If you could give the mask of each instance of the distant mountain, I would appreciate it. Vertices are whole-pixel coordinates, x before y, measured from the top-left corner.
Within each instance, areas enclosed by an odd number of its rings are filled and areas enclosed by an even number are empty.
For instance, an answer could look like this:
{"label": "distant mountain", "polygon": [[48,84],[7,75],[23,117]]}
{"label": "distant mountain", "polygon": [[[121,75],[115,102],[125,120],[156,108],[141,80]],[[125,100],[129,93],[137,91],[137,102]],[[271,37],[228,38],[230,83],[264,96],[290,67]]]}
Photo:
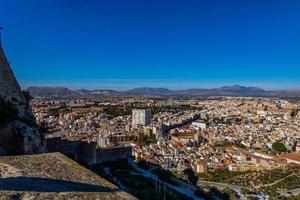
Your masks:
{"label": "distant mountain", "polygon": [[144,87],[140,87],[142,88],[137,88],[123,92],[126,93],[136,95],[169,95],[173,93],[175,91],[168,90],[170,89],[162,88],[156,88]]}
{"label": "distant mountain", "polygon": [[82,95],[86,95],[90,94],[91,91],[86,89],[78,89],[80,90],[76,90],[76,92]]}
{"label": "distant mountain", "polygon": [[157,88],[145,87],[137,88],[130,90],[126,91],[104,90],[90,90],[82,89],[74,91],[67,88],[61,87],[31,87],[27,89],[33,97],[55,97],[78,96],[94,95],[107,96],[259,96],[282,97],[300,97],[300,90],[288,91],[267,91],[257,87],[248,87],[236,85],[232,86],[226,86],[218,88],[206,89],[196,89],[198,88],[183,90],[170,90],[166,88]]}
{"label": "distant mountain", "polygon": [[211,95],[230,96],[228,95],[239,96],[256,96],[265,95],[266,93],[266,91],[260,88],[256,87],[247,87],[236,85],[232,86],[227,86],[215,89],[208,90],[207,93]]}
{"label": "distant mountain", "polygon": [[30,87],[26,90],[34,97],[56,97],[71,96],[78,95],[81,93],[74,91],[73,91],[67,88],[63,87]]}
{"label": "distant mountain", "polygon": [[117,95],[120,93],[114,90],[93,90],[92,92],[91,90],[89,94],[92,95],[97,95],[112,96]]}
{"label": "distant mountain", "polygon": [[138,88],[131,90],[130,90],[126,92],[130,94],[141,95],[184,95],[184,96],[188,95],[211,96],[242,96],[242,95],[246,96],[250,96],[265,95],[266,91],[260,88],[254,87],[247,87],[236,85],[232,86],[227,86],[219,88],[209,89],[198,89],[176,90],[171,90],[164,88]]}
{"label": "distant mountain", "polygon": [[300,90],[287,90],[283,91],[270,91],[268,92],[268,96],[281,97],[291,97],[295,98],[296,97],[300,97]]}

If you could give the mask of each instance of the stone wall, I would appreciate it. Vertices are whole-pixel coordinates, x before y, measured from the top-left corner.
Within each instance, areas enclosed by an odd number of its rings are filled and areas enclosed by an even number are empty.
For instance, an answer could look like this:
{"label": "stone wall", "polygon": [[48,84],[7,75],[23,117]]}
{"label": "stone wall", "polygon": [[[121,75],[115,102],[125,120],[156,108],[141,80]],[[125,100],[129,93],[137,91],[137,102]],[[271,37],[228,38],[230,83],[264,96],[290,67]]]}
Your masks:
{"label": "stone wall", "polygon": [[71,141],[57,137],[56,138],[52,138],[46,139],[46,146],[48,151],[51,152],[60,152],[78,162],[90,165],[92,165],[96,164],[96,143],[87,143],[82,141],[76,140],[78,141]]}
{"label": "stone wall", "polygon": [[96,147],[96,143],[89,143],[77,140],[78,141],[71,141],[57,137],[53,138],[46,139],[46,146],[49,152],[60,152],[69,157],[77,161],[78,162],[90,165],[98,164],[104,162],[111,161],[115,161],[119,159],[123,159],[128,157],[132,155],[132,147],[121,147],[99,148]]}
{"label": "stone wall", "polygon": [[100,163],[110,161],[115,161],[119,159],[124,159],[132,155],[132,147],[130,146],[128,147],[120,147],[102,148],[97,148],[97,163]]}

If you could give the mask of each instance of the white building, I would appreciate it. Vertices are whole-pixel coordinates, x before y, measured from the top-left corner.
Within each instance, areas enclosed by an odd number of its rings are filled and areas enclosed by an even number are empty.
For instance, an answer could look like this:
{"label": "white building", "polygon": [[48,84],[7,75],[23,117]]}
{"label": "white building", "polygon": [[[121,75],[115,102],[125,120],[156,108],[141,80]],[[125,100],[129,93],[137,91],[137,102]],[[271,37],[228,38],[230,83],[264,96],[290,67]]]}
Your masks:
{"label": "white building", "polygon": [[205,130],[207,127],[207,123],[203,121],[199,121],[201,120],[193,122],[192,121],[192,125],[191,126],[197,129]]}
{"label": "white building", "polygon": [[145,126],[151,124],[151,110],[147,109],[135,109],[133,110],[132,111],[132,126],[133,128],[137,128],[139,124],[140,125]]}

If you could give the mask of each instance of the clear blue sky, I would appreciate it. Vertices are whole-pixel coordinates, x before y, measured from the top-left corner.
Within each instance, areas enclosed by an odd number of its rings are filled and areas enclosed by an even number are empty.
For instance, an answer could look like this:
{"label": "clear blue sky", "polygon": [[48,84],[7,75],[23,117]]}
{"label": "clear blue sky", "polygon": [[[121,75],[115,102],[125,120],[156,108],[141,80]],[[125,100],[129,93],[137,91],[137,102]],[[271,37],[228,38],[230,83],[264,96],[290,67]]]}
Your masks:
{"label": "clear blue sky", "polygon": [[300,0],[294,0],[169,0],[80,0],[0,0],[0,24],[4,29],[2,35],[5,50],[17,78],[23,87],[31,85],[60,85],[72,88],[100,88],[125,89],[142,86],[177,88],[208,88],[235,84],[259,86],[268,89],[300,89]]}

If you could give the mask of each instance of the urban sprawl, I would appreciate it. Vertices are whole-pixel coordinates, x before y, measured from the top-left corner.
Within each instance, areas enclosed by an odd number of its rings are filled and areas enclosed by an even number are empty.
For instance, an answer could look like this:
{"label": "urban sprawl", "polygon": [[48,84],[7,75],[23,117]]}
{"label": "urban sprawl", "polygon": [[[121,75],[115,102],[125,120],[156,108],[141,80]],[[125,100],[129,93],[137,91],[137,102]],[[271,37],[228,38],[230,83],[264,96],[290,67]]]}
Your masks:
{"label": "urban sprawl", "polygon": [[[187,169],[192,169],[199,176],[198,185],[212,184],[217,182],[221,182],[251,189],[261,189],[276,186],[275,190],[283,195],[299,195],[299,190],[290,186],[277,186],[275,182],[265,183],[257,180],[261,174],[278,170],[298,169],[285,176],[300,178],[299,170],[300,164],[300,103],[295,100],[288,100],[272,98],[246,97],[187,98],[145,97],[96,97],[94,98],[63,98],[59,99],[43,98],[32,99],[31,106],[38,123],[47,134],[46,138],[54,138],[58,137],[71,141],[83,141],[89,143],[96,143],[97,147],[106,149],[115,148],[132,147],[131,155],[137,162],[144,161],[153,167],[158,166],[173,173],[175,177],[184,179],[184,174]],[[226,182],[226,178],[218,180],[210,180],[207,174],[212,173],[223,172],[230,174],[234,173],[238,175]],[[266,196],[262,193],[255,195],[263,200]],[[300,184],[299,180],[293,183],[294,187]],[[252,180],[246,181],[247,177]]]}

